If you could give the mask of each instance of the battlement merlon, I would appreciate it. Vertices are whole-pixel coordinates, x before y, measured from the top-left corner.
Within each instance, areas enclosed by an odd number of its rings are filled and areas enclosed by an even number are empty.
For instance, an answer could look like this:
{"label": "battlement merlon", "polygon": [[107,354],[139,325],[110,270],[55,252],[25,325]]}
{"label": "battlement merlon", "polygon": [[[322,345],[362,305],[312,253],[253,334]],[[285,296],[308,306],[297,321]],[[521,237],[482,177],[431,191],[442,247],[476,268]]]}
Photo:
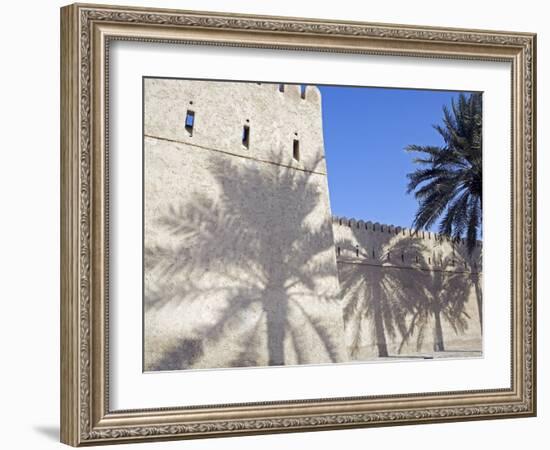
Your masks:
{"label": "battlement merlon", "polygon": [[[144,129],[145,139],[163,139],[174,143],[174,147],[191,146],[196,149],[222,151],[232,157],[241,156],[245,158],[326,175],[326,169],[322,122],[321,93],[316,86],[257,82],[243,82],[144,78],[145,112]],[[188,114],[192,116],[192,127],[187,124]]]}
{"label": "battlement merlon", "polygon": [[474,271],[482,271],[482,241],[478,241],[472,253],[468,253],[465,239],[456,240],[449,236],[431,232],[375,222],[359,220],[352,218],[332,216],[333,230],[337,255],[341,259],[364,259],[378,261],[391,261],[398,265],[407,265],[414,263],[422,262],[431,266],[442,266],[447,265],[459,268],[465,266]]}
{"label": "battlement merlon", "polygon": [[263,83],[262,86],[266,86],[269,89],[274,89],[284,96],[287,101],[306,102],[308,105],[321,108],[321,91],[315,86],[311,85],[289,84],[281,84]]}
{"label": "battlement merlon", "polygon": [[[410,236],[422,239],[453,242],[460,245],[466,245],[466,240],[462,239],[456,240],[450,236],[433,232],[422,230],[417,230],[405,227],[398,226],[391,224],[386,224],[375,222],[359,220],[352,218],[342,217],[333,215],[332,218],[333,224],[365,231],[394,234],[401,234],[405,236]],[[477,242],[477,247],[481,247],[483,242],[479,239]]]}

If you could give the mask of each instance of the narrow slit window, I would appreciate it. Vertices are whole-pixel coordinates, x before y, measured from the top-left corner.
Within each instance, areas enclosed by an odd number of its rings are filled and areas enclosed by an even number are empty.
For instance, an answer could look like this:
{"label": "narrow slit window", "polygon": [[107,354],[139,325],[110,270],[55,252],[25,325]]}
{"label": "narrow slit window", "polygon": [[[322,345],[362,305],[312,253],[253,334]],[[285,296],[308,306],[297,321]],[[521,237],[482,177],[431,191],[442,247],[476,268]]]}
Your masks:
{"label": "narrow slit window", "polygon": [[306,98],[306,85],[300,85],[301,98],[304,99]]}
{"label": "narrow slit window", "polygon": [[284,92],[284,84],[279,84],[278,88],[279,92]]}
{"label": "narrow slit window", "polygon": [[356,257],[359,257],[359,246],[356,246],[355,253],[356,253]]}
{"label": "narrow slit window", "polygon": [[242,145],[247,149],[249,149],[250,139],[250,128],[248,125],[244,125],[242,135]]}
{"label": "narrow slit window", "polygon": [[300,149],[299,140],[295,139],[293,141],[293,156],[294,160],[299,161],[300,161]]}
{"label": "narrow slit window", "polygon": [[341,254],[341,249],[338,245],[337,250],[337,256],[340,256]]}
{"label": "narrow slit window", "polygon": [[195,120],[195,115],[194,111],[188,110],[187,111],[185,122],[185,128],[191,137],[193,133],[194,124]]}

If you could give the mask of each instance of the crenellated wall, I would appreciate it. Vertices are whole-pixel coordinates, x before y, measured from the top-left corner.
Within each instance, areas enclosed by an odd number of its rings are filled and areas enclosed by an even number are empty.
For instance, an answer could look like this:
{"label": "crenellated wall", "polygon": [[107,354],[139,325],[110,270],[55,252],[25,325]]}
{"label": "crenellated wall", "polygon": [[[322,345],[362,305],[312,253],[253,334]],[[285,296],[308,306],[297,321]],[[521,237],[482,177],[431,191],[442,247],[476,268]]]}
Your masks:
{"label": "crenellated wall", "polygon": [[442,235],[436,233],[380,223],[333,216],[332,219],[335,238],[336,251],[340,260],[359,259],[372,262],[389,263],[396,266],[411,267],[420,266],[424,268],[452,270],[457,271],[482,272],[482,263],[481,252],[482,244],[480,240],[471,254],[468,253],[465,239],[455,240],[448,236]]}
{"label": "crenellated wall", "polygon": [[434,233],[334,216],[332,220],[347,341],[351,357],[360,360],[375,358],[382,356],[457,356],[480,355],[482,350],[482,247],[479,241],[470,255],[464,240],[456,240]]}

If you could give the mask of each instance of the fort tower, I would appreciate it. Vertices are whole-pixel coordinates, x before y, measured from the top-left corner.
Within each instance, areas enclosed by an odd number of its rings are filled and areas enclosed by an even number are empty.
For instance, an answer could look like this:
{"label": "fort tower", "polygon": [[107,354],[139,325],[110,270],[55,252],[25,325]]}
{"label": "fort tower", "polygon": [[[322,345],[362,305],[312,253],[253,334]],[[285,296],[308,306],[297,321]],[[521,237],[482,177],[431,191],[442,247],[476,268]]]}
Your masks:
{"label": "fort tower", "polygon": [[348,360],[338,283],[324,153],[320,94],[317,88],[309,86],[161,79],[146,78],[144,82],[144,128],[145,338],[145,366],[146,370],[342,362]]}

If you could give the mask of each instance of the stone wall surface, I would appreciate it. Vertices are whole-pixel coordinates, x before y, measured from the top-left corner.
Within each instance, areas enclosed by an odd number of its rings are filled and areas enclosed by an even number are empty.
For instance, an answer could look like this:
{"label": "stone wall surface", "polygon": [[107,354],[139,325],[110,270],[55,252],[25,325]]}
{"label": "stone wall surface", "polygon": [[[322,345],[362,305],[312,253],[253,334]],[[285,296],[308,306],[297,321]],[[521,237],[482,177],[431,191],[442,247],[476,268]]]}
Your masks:
{"label": "stone wall surface", "polygon": [[339,217],[333,217],[333,224],[343,311],[346,329],[346,339],[351,358],[361,360],[386,357],[480,356],[482,351],[482,278],[481,241],[469,255],[464,241],[456,241],[433,233]]}
{"label": "stone wall surface", "polygon": [[[286,86],[281,93],[278,86],[240,83],[145,79],[145,135],[144,142],[145,320],[145,370],[152,370],[339,362],[348,360],[339,294],[323,148],[320,101],[317,88],[308,88],[303,99],[298,86]],[[192,134],[185,127],[185,118],[189,108],[195,113]],[[246,123],[251,129],[248,149],[242,143],[242,130]],[[300,144],[300,161],[293,159],[293,142],[298,137]]]}

